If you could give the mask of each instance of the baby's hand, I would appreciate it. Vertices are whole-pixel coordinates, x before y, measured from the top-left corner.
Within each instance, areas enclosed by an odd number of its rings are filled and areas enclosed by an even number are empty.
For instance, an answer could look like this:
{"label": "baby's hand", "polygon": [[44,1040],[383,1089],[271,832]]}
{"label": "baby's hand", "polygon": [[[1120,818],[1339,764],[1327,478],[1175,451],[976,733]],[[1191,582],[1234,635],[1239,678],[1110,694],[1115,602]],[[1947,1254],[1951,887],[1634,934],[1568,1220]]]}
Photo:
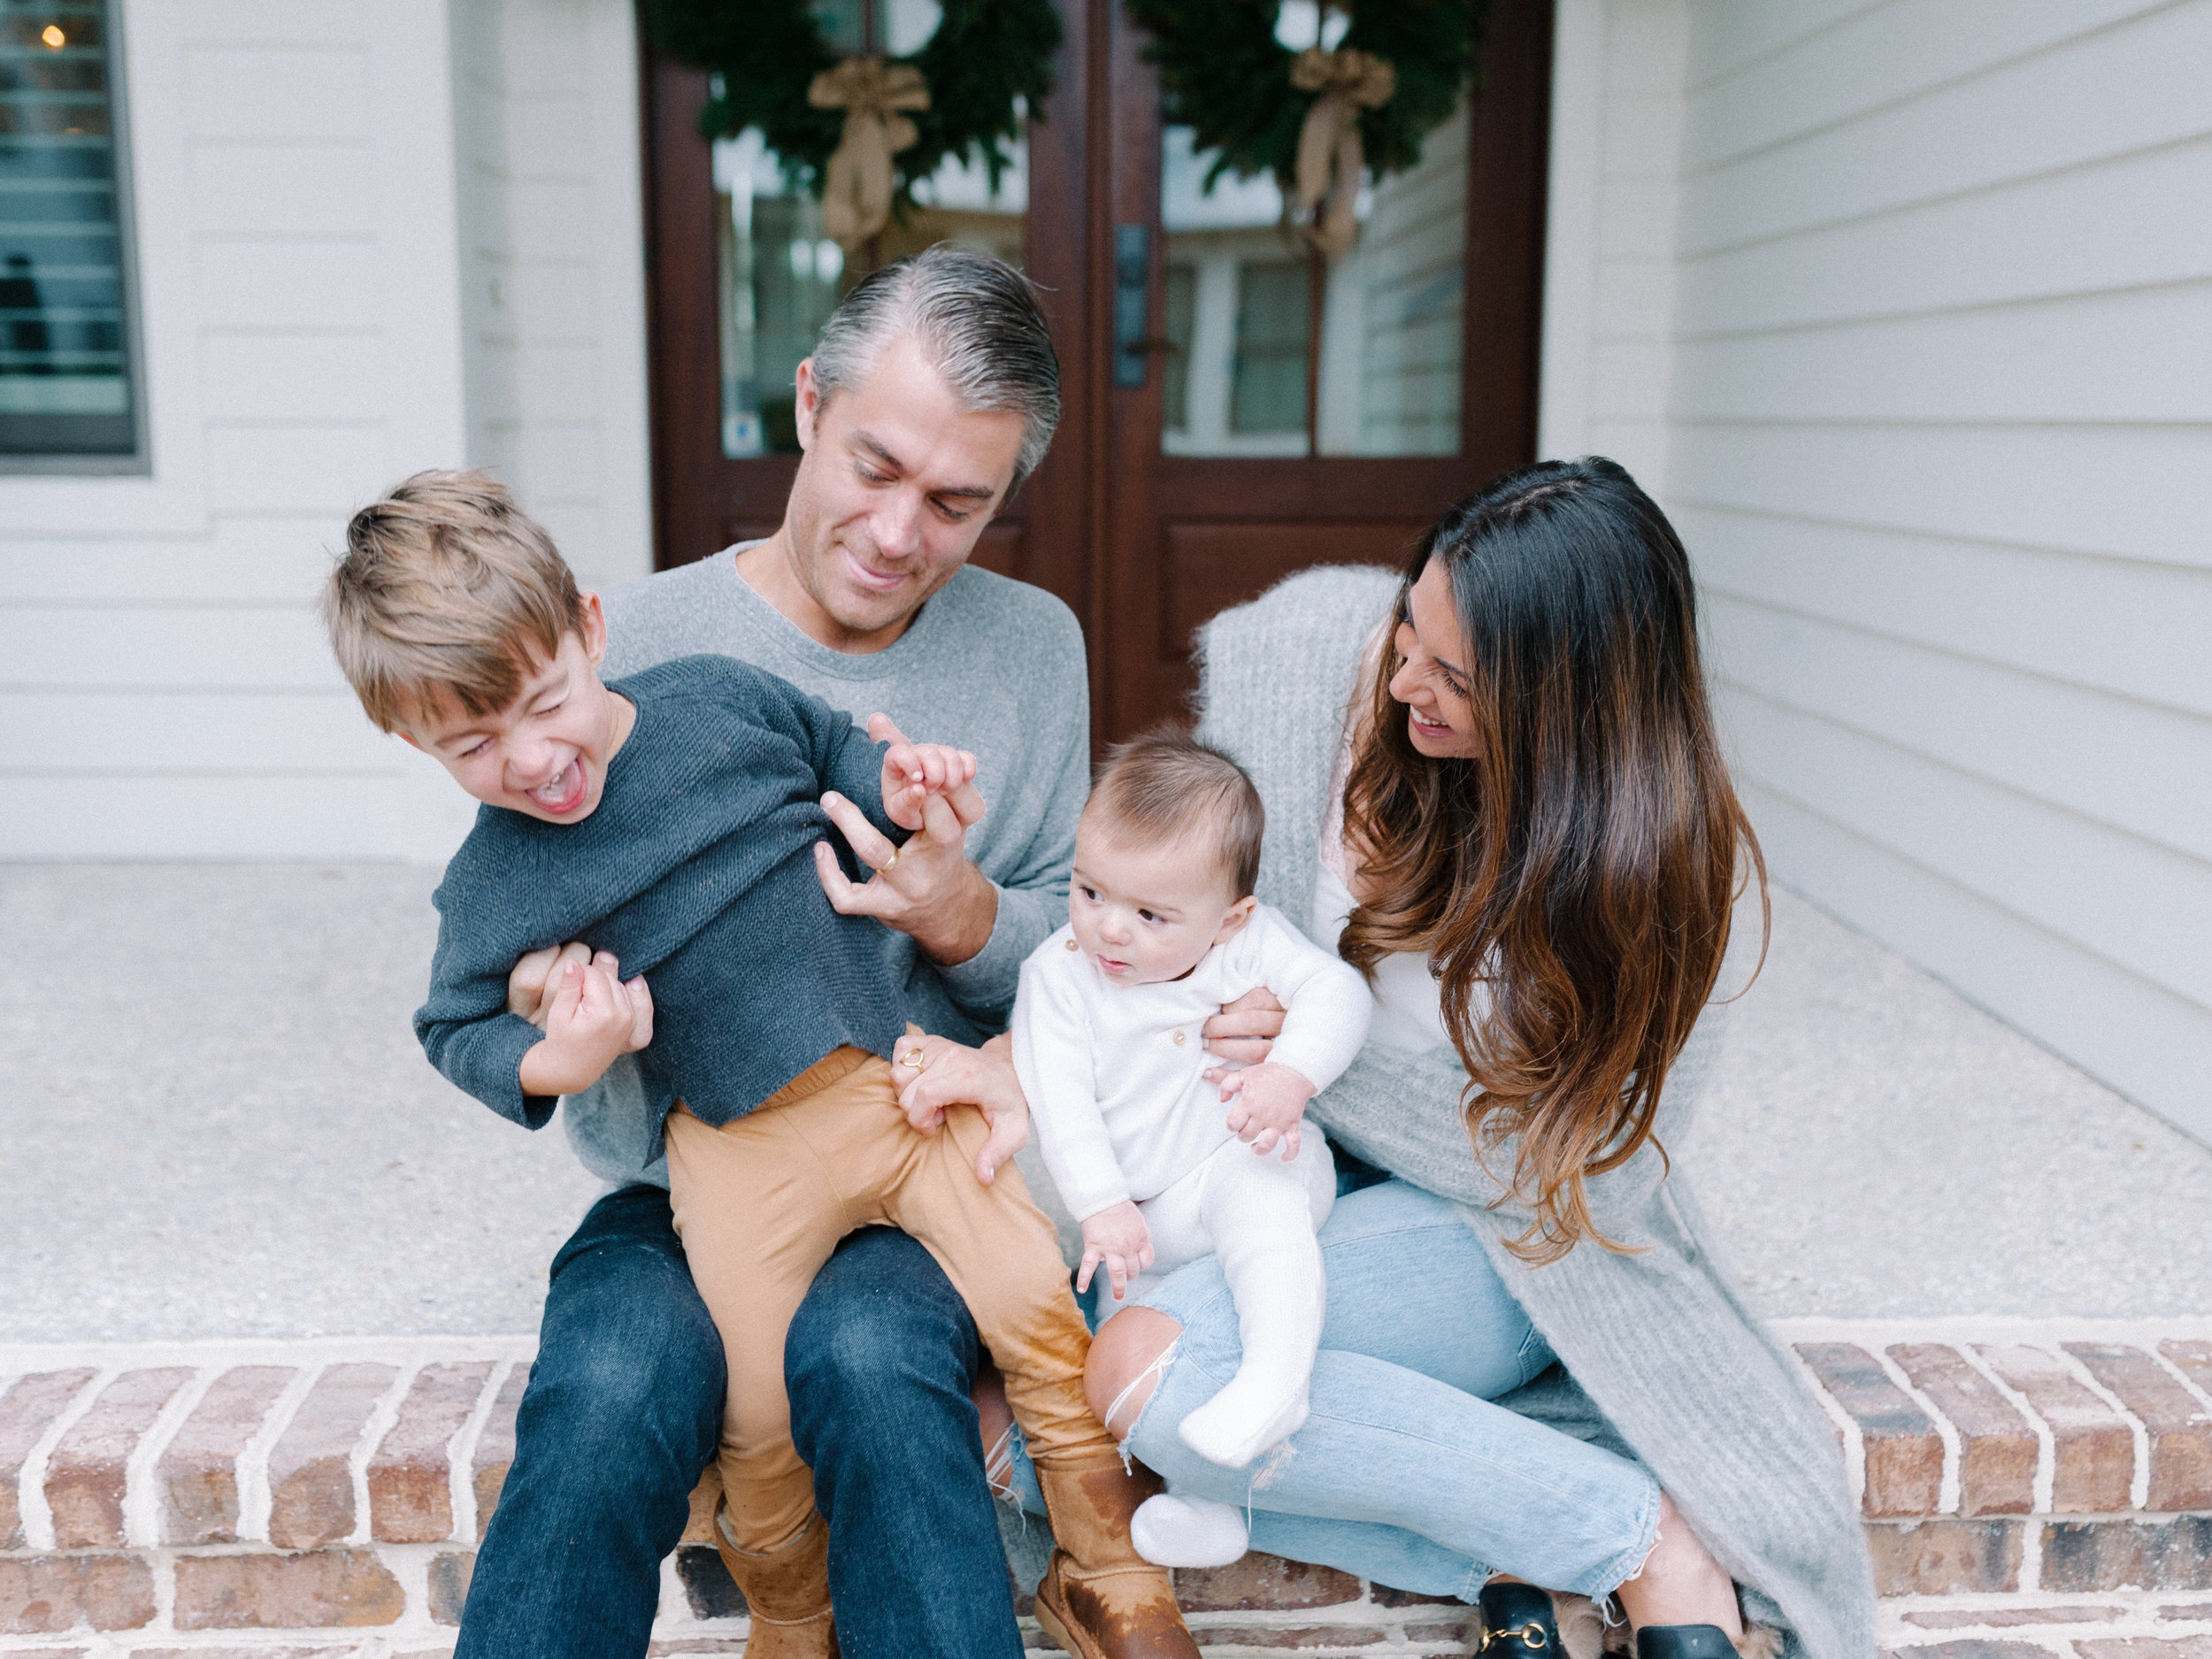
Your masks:
{"label": "baby's hand", "polygon": [[595,1084],[618,1056],[647,1047],[653,1034],[653,1008],[650,995],[641,974],[626,982],[619,978],[619,962],[611,953],[601,951],[586,962],[572,956],[562,959],[549,1002],[543,1007],[545,1038],[525,1052],[518,1078],[526,1095],[573,1094]]}
{"label": "baby's hand", "polygon": [[949,795],[972,781],[978,769],[975,757],[970,752],[942,745],[913,743],[905,738],[886,714],[872,715],[867,726],[872,738],[890,742],[884,759],[881,787],[885,814],[892,822],[912,832],[923,828],[925,803],[933,795]]}
{"label": "baby's hand", "polygon": [[1124,1201],[1085,1218],[1080,1225],[1085,1245],[1076,1285],[1079,1294],[1087,1289],[1094,1270],[1102,1264],[1108,1275],[1115,1302],[1123,1300],[1127,1284],[1152,1263],[1155,1256],[1147,1225],[1133,1202]]}
{"label": "baby's hand", "polygon": [[1314,1086],[1301,1074],[1286,1065],[1267,1063],[1229,1072],[1221,1083],[1222,1099],[1228,1103],[1227,1127],[1261,1156],[1271,1151],[1280,1139],[1284,1161],[1294,1160],[1300,1149],[1302,1110],[1316,1091]]}

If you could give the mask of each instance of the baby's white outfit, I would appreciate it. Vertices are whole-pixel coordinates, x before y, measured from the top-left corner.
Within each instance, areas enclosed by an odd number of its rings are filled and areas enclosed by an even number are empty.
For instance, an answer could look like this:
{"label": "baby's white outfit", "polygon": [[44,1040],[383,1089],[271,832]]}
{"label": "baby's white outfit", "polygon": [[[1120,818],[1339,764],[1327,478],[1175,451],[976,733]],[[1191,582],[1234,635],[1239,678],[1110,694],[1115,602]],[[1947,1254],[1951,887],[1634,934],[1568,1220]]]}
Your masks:
{"label": "baby's white outfit", "polygon": [[1373,1003],[1357,971],[1316,946],[1276,910],[1257,905],[1240,931],[1180,979],[1164,984],[1118,985],[1102,973],[1064,927],[1024,963],[1012,1023],[1014,1063],[1030,1104],[1045,1162],[1071,1213],[1080,1221],[1125,1200],[1136,1202],[1152,1236],[1155,1276],[1210,1253],[1217,1256],[1238,1310],[1244,1356],[1235,1379],[1179,1425],[1184,1442],[1215,1462],[1240,1468],[1302,1424],[1325,1296],[1317,1232],[1334,1199],[1334,1171],[1317,1125],[1304,1124],[1298,1159],[1256,1154],[1227,1128],[1228,1107],[1202,1072],[1221,1063],[1204,1053],[1202,1024],[1225,1004],[1264,986],[1286,1006],[1285,1024],[1268,1056],[1324,1089],[1348,1067],[1363,1042]]}

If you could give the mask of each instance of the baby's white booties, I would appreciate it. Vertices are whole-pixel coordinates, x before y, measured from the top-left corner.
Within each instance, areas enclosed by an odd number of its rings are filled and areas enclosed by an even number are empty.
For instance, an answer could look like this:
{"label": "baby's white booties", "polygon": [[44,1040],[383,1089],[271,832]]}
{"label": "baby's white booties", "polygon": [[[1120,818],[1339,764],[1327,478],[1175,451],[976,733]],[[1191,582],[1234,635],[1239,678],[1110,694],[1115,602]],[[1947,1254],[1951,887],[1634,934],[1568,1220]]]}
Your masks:
{"label": "baby's white booties", "polygon": [[1241,1346],[1240,1367],[1227,1386],[1184,1417],[1177,1431],[1183,1442],[1198,1455],[1226,1468],[1241,1468],[1297,1432],[1308,1417],[1310,1381],[1323,1323],[1325,1298],[1320,1250],[1301,1212],[1284,1225],[1225,1229],[1216,1252],[1238,1312]]}
{"label": "baby's white booties", "polygon": [[1248,1533],[1242,1510],[1233,1504],[1169,1492],[1154,1495],[1140,1505],[1131,1519],[1130,1539],[1140,1555],[1155,1564],[1166,1567],[1202,1568],[1227,1565],[1240,1558],[1248,1549]]}
{"label": "baby's white booties", "polygon": [[1200,1455],[1227,1468],[1240,1469],[1298,1431],[1310,1412],[1305,1377],[1286,1378],[1279,1367],[1256,1367],[1248,1358],[1232,1382],[1184,1418],[1177,1432],[1185,1444]]}

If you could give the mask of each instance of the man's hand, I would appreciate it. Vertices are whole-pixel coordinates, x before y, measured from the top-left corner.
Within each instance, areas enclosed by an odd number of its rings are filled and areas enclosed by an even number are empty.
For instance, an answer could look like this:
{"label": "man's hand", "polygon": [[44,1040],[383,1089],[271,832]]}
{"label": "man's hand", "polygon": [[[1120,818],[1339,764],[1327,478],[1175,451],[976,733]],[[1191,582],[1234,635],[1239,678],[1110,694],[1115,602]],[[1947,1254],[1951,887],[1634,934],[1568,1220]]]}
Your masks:
{"label": "man's hand", "polygon": [[542,1010],[545,1039],[525,1052],[518,1079],[526,1095],[575,1094],[597,1081],[618,1056],[644,1048],[652,1039],[653,1011],[650,995],[642,975],[623,982],[618,962],[611,953],[596,952],[585,961],[567,955],[565,949]]}
{"label": "man's hand", "polygon": [[1304,1108],[1317,1090],[1302,1075],[1285,1065],[1264,1064],[1229,1072],[1221,1083],[1222,1098],[1230,1106],[1226,1126],[1261,1156],[1272,1150],[1279,1139],[1286,1163],[1295,1159],[1301,1145],[1300,1125]]}
{"label": "man's hand", "polygon": [[[903,848],[895,849],[852,802],[833,792],[824,795],[820,803],[860,862],[879,872],[863,885],[848,879],[826,841],[816,846],[817,872],[833,908],[841,914],[868,916],[914,938],[928,957],[941,965],[953,965],[972,959],[987,942],[997,917],[998,890],[964,856],[964,833],[984,816],[984,802],[972,785],[972,757],[969,757],[969,777],[941,793],[925,793],[919,803],[918,829]],[[868,722],[871,737],[893,743],[892,755],[913,749],[886,715],[877,714]],[[892,791],[887,757],[887,804]]]}
{"label": "man's hand", "polygon": [[[1265,987],[1257,987],[1225,1006],[1205,1022],[1201,1030],[1207,1052],[1222,1059],[1250,1066],[1266,1061],[1275,1038],[1280,1033],[1286,1011],[1284,1004]],[[1219,1071],[1207,1073],[1209,1080],[1218,1083],[1229,1073]]]}
{"label": "man's hand", "polygon": [[1087,1290],[1095,1269],[1104,1267],[1116,1302],[1124,1299],[1127,1284],[1154,1262],[1155,1255],[1147,1225],[1134,1202],[1125,1200],[1084,1219],[1080,1225],[1085,1248],[1075,1286],[1079,1294]]}
{"label": "man's hand", "polygon": [[979,1183],[991,1186],[998,1170],[1028,1143],[1029,1109],[1012,1064],[1010,1039],[1003,1035],[992,1039],[980,1049],[971,1048],[941,1037],[910,1035],[900,1040],[895,1050],[894,1076],[905,1080],[899,1101],[911,1127],[922,1134],[933,1134],[942,1125],[948,1106],[971,1103],[981,1112],[991,1130],[975,1166]]}

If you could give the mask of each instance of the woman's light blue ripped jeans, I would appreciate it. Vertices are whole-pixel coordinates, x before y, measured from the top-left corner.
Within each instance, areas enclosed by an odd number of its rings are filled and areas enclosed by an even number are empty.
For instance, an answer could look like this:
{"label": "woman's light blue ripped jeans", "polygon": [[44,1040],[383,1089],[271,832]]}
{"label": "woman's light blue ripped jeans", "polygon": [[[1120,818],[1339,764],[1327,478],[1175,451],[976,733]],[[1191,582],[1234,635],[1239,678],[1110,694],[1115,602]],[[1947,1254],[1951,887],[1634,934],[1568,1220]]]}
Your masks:
{"label": "woman's light blue ripped jeans", "polygon": [[[1182,1445],[1174,1426],[1235,1375],[1240,1356],[1236,1311],[1212,1257],[1186,1265],[1142,1300],[1184,1327],[1125,1449],[1186,1493],[1248,1507],[1253,1549],[1341,1569],[1399,1589],[1469,1601],[1495,1571],[1555,1589],[1601,1597],[1638,1570],[1655,1540],[1661,1490],[1643,1467],[1491,1403],[1550,1365],[1553,1356],[1500,1280],[1473,1235],[1445,1201],[1394,1179],[1340,1197],[1320,1235],[1327,1277],[1327,1314],[1311,1386],[1312,1415],[1291,1440],[1248,1470],[1231,1471],[1204,1461]],[[1042,1498],[1017,1433],[1013,1479],[1021,1507],[1041,1517]]]}

